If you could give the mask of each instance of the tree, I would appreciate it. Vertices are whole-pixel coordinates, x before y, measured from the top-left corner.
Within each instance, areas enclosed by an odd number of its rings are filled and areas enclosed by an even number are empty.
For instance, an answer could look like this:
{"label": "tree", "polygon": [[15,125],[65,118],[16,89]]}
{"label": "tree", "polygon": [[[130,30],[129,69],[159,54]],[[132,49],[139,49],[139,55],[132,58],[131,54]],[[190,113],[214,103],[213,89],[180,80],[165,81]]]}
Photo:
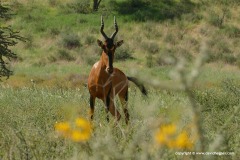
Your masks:
{"label": "tree", "polygon": [[[18,40],[24,41],[26,39],[20,36],[19,37],[19,32],[14,32],[10,26],[3,27],[1,23],[0,28],[0,81],[2,77],[5,77],[10,78],[8,77],[14,73],[8,68],[8,64],[7,61],[11,61],[13,59],[17,58],[17,55],[10,50],[9,47],[16,45]],[[0,18],[1,22],[10,18],[11,16],[11,14],[9,14],[9,8],[2,6],[2,4],[0,4]]]}
{"label": "tree", "polygon": [[96,11],[97,11],[100,4],[102,0],[93,0],[93,10]]}

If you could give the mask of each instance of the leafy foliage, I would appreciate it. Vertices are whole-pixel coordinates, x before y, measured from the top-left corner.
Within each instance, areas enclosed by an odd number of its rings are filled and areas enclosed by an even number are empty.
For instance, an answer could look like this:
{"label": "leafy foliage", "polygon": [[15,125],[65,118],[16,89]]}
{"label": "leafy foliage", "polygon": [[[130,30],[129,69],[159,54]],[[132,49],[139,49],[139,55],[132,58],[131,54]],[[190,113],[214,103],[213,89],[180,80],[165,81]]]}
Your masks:
{"label": "leafy foliage", "polygon": [[[17,40],[24,40],[24,38],[18,35],[18,32],[13,31],[11,27],[10,26],[6,27],[4,27],[0,26],[0,78],[4,77],[8,77],[13,73],[7,66],[6,58],[8,61],[17,57],[15,53],[14,53],[8,48],[11,46],[13,46],[17,44]],[[0,4],[0,18],[7,19],[10,17],[10,14],[8,14],[9,9],[5,7]]]}
{"label": "leafy foliage", "polygon": [[85,14],[90,12],[91,11],[90,8],[90,1],[88,0],[83,0],[79,1],[76,1],[70,4],[69,3],[69,7],[73,9],[73,11],[75,11],[77,13],[81,13]]}
{"label": "leafy foliage", "polygon": [[131,0],[129,1],[124,1],[116,3],[115,4],[116,10],[121,14],[125,15],[129,15],[133,20],[140,21],[154,20],[156,21],[168,19],[172,19],[176,17],[180,17],[182,14],[191,12],[194,7],[194,3],[193,3],[189,0],[181,0],[179,1],[171,0]]}
{"label": "leafy foliage", "polygon": [[0,18],[7,19],[9,19],[11,14],[8,13],[9,9],[5,7],[0,4]]}

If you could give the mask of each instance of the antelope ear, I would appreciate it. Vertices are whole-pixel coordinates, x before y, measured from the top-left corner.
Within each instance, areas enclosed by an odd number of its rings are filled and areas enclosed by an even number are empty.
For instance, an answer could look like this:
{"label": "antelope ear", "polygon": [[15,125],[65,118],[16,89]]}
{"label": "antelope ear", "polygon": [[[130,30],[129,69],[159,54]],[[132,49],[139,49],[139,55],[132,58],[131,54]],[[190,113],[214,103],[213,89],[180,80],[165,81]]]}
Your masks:
{"label": "antelope ear", "polygon": [[119,40],[121,41],[116,42],[115,46],[116,44],[116,48],[121,46],[123,44],[123,40]]}
{"label": "antelope ear", "polygon": [[98,39],[97,42],[100,47],[103,48],[103,46],[104,46],[102,41]]}

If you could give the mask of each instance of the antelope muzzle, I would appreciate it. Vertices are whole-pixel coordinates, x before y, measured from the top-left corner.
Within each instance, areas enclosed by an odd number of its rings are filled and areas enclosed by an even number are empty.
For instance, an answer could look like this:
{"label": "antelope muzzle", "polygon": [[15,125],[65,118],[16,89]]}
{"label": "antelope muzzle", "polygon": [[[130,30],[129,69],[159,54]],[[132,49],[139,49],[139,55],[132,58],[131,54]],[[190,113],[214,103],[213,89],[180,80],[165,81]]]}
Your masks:
{"label": "antelope muzzle", "polygon": [[108,74],[112,74],[113,72],[113,67],[108,67],[107,66],[106,71]]}

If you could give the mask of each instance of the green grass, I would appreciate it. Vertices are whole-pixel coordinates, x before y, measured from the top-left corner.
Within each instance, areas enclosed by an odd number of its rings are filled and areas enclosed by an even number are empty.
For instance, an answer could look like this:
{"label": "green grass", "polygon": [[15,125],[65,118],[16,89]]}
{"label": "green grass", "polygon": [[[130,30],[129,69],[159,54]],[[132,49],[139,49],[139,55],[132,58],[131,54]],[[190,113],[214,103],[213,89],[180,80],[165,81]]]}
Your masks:
{"label": "green grass", "polygon": [[[186,5],[184,12],[180,6],[188,1],[154,1],[154,5],[136,7],[133,1],[120,0],[116,1],[102,1],[98,12],[78,13],[70,4],[74,4],[78,1],[72,0],[65,1],[59,0],[31,1],[24,0],[13,0],[4,3],[13,4],[12,10],[16,13],[9,21],[4,21],[4,25],[11,25],[30,41],[22,43],[11,49],[19,56],[18,60],[11,63],[11,67],[14,71],[14,75],[0,83],[0,159],[167,159],[193,159],[193,156],[176,156],[175,151],[187,151],[189,150],[159,147],[154,139],[156,131],[164,124],[173,122],[180,131],[188,129],[190,137],[195,137],[195,150],[199,145],[200,141],[196,137],[194,109],[190,103],[186,92],[161,89],[147,85],[149,92],[148,98],[144,98],[131,82],[129,96],[130,125],[126,126],[123,119],[115,126],[112,116],[108,124],[106,120],[106,115],[103,103],[99,100],[96,101],[95,117],[93,123],[94,129],[89,140],[84,143],[77,143],[58,136],[54,129],[54,123],[64,121],[72,121],[78,116],[88,119],[89,99],[88,90],[86,86],[87,77],[92,66],[100,57],[101,50],[97,45],[96,40],[103,38],[99,32],[100,26],[100,16],[104,15],[106,35],[110,35],[114,31],[113,16],[116,15],[119,28],[119,32],[115,40],[124,40],[124,45],[115,51],[119,58],[114,63],[114,67],[118,67],[128,76],[137,76],[141,78],[175,85],[177,77],[171,72],[178,69],[175,64],[183,56],[188,63],[186,68],[189,72],[200,52],[203,41],[207,44],[208,61],[203,67],[193,87],[194,99],[196,106],[202,106],[202,111],[199,115],[202,119],[201,124],[205,141],[204,147],[207,152],[216,147],[214,151],[221,152],[235,152],[235,156],[224,156],[202,157],[212,159],[240,159],[239,134],[240,130],[239,125],[240,120],[234,109],[239,106],[239,85],[240,80],[239,65],[239,27],[240,22],[238,1],[232,0],[229,4],[219,1],[205,0],[201,1],[195,0],[193,6]],[[226,18],[220,23],[225,7],[228,7]],[[70,43],[73,38],[76,45],[72,48],[65,44]],[[123,13],[123,7],[132,3],[128,10]],[[116,100],[117,107],[123,115],[120,103]],[[160,15],[152,17],[153,11],[161,12]],[[218,134],[223,137],[214,142]],[[166,11],[172,11],[165,16]]]}
{"label": "green grass", "polygon": [[[57,57],[57,50],[68,50],[69,55],[76,61],[80,58],[86,64],[92,64],[98,57],[100,50],[97,45],[96,40],[102,37],[99,32],[100,24],[100,16],[103,15],[105,22],[105,32],[109,35],[114,31],[113,20],[113,15],[116,15],[120,30],[117,37],[118,40],[123,39],[125,44],[117,51],[118,57],[123,57],[127,53],[129,54],[128,58],[134,58],[141,61],[141,65],[149,65],[146,59],[150,54],[155,61],[151,62],[153,66],[161,66],[165,63],[162,57],[176,57],[183,56],[189,60],[196,56],[203,40],[207,37],[208,42],[211,47],[209,47],[209,62],[222,62],[235,65],[238,64],[239,51],[239,46],[237,41],[239,29],[239,17],[236,13],[240,8],[229,8],[226,16],[221,27],[214,25],[208,20],[212,18],[210,13],[214,12],[217,18],[222,17],[223,11],[225,14],[224,3],[220,2],[216,4],[210,1],[204,1],[204,3],[195,0],[193,4],[187,1],[175,2],[156,2],[145,9],[151,16],[151,7],[160,6],[172,9],[172,14],[176,14],[176,18],[169,18],[166,15],[164,19],[148,19],[143,21],[133,20],[138,13],[143,13],[141,6],[138,11],[122,13],[120,10],[122,5],[131,5],[134,9],[136,2],[117,1],[113,3],[108,1],[103,2],[98,12],[90,12],[86,14],[78,13],[68,4],[75,4],[77,1],[70,0],[64,3],[56,3],[46,2],[42,3],[38,2],[27,3],[19,0],[20,5],[14,5],[13,10],[16,14],[11,21],[6,23],[12,25],[16,30],[20,30],[23,35],[29,39],[28,43],[21,44],[16,48],[12,49],[19,55],[23,63],[44,65],[53,62],[50,57]],[[77,36],[80,44],[75,48],[70,49],[63,43],[68,35],[73,35]],[[184,3],[189,4],[191,9],[184,13],[178,5],[183,5]],[[55,62],[65,60],[60,58],[56,58]],[[215,7],[209,7],[212,3]],[[160,12],[165,13],[165,10]],[[149,17],[149,14],[145,16]]]}
{"label": "green grass", "polygon": [[[1,106],[3,109],[0,115],[1,119],[0,127],[1,131],[0,156],[4,159],[8,159],[9,155],[15,158],[24,157],[28,157],[32,159],[67,159],[71,158],[76,159],[88,158],[93,159],[99,158],[122,159],[129,158],[131,159],[149,157],[153,159],[172,157],[172,159],[178,159],[174,150],[168,150],[155,146],[154,135],[160,123],[167,122],[175,122],[179,125],[180,130],[191,124],[191,112],[189,109],[189,103],[186,99],[187,97],[182,93],[159,91],[151,91],[148,99],[142,99],[139,91],[131,88],[129,99],[129,111],[131,116],[130,125],[127,127],[122,119],[118,125],[114,127],[113,119],[111,118],[108,124],[105,118],[106,114],[101,101],[97,100],[96,106],[95,117],[93,122],[94,130],[90,139],[87,143],[77,143],[67,139],[60,138],[54,130],[54,123],[68,120],[70,121],[79,116],[86,118],[88,117],[88,93],[87,88],[82,87],[77,90],[51,89],[37,88],[33,87],[29,88],[14,89],[10,87],[1,87]],[[203,112],[204,124],[204,134],[207,140],[206,145],[210,144],[216,135],[219,127],[223,126],[227,118],[234,113],[231,107],[223,109],[218,107],[213,103],[209,112]],[[240,119],[236,117],[234,121],[231,121],[228,128],[232,132],[225,132],[226,143],[217,151],[233,151],[238,155],[238,149],[237,144],[239,137],[230,135],[237,135],[239,132],[238,124]],[[118,109],[122,112],[119,102],[117,101]]]}
{"label": "green grass", "polygon": [[63,75],[72,73],[73,74],[78,74],[87,75],[90,70],[90,66],[82,67],[84,66],[79,66],[78,64],[70,63],[64,63],[60,66],[57,64],[47,65],[43,67],[33,66],[29,67],[29,65],[16,65],[15,68],[16,66],[15,74],[18,75],[19,75],[23,74],[27,76],[36,76],[40,77],[41,76],[45,76],[53,74],[58,75]]}

